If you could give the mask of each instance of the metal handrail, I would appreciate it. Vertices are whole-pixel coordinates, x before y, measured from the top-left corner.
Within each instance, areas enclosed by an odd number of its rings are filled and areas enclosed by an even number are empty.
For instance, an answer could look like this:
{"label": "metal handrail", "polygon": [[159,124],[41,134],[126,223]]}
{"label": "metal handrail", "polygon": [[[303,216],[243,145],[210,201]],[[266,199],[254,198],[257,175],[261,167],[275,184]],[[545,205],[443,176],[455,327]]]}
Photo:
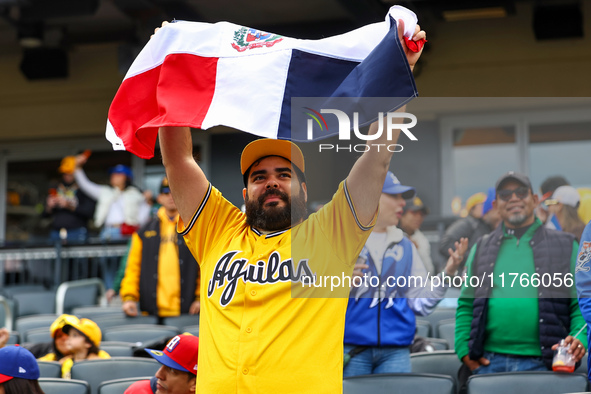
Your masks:
{"label": "metal handrail", "polygon": [[99,290],[99,306],[107,306],[107,301],[105,295],[105,287],[102,280],[98,278],[89,278],[80,280],[65,282],[59,285],[56,291],[56,314],[59,315],[63,314],[64,312],[65,297],[68,290],[76,288],[92,286],[97,286]]}
{"label": "metal handrail", "polygon": [[5,312],[5,325],[4,325],[8,330],[10,332],[12,331],[13,321],[12,311],[6,299],[2,296],[0,296],[0,303],[3,307]]}

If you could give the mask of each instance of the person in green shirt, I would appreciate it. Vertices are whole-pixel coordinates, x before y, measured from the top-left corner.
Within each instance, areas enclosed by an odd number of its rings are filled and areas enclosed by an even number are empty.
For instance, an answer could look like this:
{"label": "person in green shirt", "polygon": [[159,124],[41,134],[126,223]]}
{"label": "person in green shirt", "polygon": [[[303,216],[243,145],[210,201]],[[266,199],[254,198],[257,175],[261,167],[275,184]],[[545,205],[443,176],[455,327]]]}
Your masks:
{"label": "person in green shirt", "polygon": [[456,314],[455,350],[463,365],[464,375],[501,372],[551,369],[553,352],[561,338],[565,340],[574,359],[578,362],[586,352],[587,344],[586,330],[579,332],[585,324],[579,308],[574,287],[574,276],[578,246],[572,235],[545,228],[535,216],[534,210],[538,203],[538,197],[534,194],[528,177],[520,173],[510,172],[500,177],[496,184],[496,199],[493,203],[501,216],[503,224],[490,234],[483,237],[472,248],[468,257],[466,281],[461,293]]}

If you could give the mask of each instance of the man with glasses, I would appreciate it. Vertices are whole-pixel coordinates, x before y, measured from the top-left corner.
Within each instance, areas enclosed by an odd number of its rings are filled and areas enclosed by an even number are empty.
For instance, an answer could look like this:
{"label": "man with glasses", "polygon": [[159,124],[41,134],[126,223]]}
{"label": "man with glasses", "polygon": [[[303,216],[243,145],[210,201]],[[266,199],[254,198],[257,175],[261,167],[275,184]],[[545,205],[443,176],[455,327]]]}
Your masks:
{"label": "man with glasses", "polygon": [[455,351],[463,364],[461,376],[511,371],[549,370],[552,366],[553,348],[564,338],[577,363],[583,356],[587,345],[586,332],[578,333],[585,323],[578,306],[573,280],[578,246],[572,235],[545,228],[533,212],[539,201],[527,176],[514,172],[509,172],[500,177],[495,186],[496,199],[493,203],[502,218],[502,224],[491,233],[480,238],[472,249],[467,260],[467,281],[461,292],[456,315]]}
{"label": "man with glasses", "polygon": [[158,211],[157,216],[133,234],[124,277],[121,284],[120,294],[123,303],[122,308],[125,314],[129,316],[138,316],[138,301],[140,310],[149,314],[164,317],[182,314],[198,314],[200,309],[199,294],[199,268],[194,258],[188,249],[182,237],[177,236],[176,228],[179,218],[179,214],[171,193],[166,176],[162,181],[157,199],[158,203],[162,205]]}

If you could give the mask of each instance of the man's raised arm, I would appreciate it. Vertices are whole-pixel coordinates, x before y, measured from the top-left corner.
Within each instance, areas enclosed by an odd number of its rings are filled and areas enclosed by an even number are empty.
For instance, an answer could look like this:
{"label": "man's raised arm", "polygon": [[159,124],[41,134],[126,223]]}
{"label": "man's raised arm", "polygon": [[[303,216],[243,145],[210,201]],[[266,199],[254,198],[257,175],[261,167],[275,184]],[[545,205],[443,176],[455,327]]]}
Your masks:
{"label": "man's raised arm", "polygon": [[[387,117],[384,115],[384,123],[381,136],[372,142],[372,147],[359,158],[353,166],[347,178],[347,187],[354,204],[358,218],[362,225],[368,225],[375,215],[387,171],[389,167],[392,154],[385,146],[397,143],[400,130],[393,130],[391,140],[386,139],[388,135],[386,125]],[[411,70],[413,69],[421,54],[423,49],[416,53],[409,50],[403,38],[404,24],[403,20],[398,20],[398,34],[401,44],[405,51]],[[417,25],[412,40],[417,41],[426,37],[426,33]],[[378,129],[378,121],[370,125],[368,135],[374,135]],[[394,119],[393,124],[402,124],[405,119]],[[403,106],[396,112],[404,112],[407,106]]]}
{"label": "man's raised arm", "polygon": [[190,128],[186,127],[161,127],[159,130],[159,140],[162,156],[163,164],[165,168],[174,200],[179,212],[180,216],[184,223],[188,223],[197,209],[207,191],[209,183],[205,175],[193,157],[193,148]]}

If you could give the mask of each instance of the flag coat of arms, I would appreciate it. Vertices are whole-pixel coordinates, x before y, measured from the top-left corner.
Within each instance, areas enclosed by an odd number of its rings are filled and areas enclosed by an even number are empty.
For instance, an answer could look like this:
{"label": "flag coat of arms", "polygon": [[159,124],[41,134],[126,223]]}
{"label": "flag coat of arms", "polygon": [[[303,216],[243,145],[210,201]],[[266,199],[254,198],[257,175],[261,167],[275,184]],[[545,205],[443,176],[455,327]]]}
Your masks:
{"label": "flag coat of arms", "polygon": [[[106,136],[116,150],[127,150],[142,158],[153,157],[158,128],[162,126],[185,126],[202,129],[223,125],[263,137],[302,140],[291,135],[291,98],[296,97],[397,97],[397,108],[417,96],[416,85],[397,34],[396,21],[403,18],[405,25],[405,37],[412,37],[417,22],[416,15],[403,7],[393,6],[383,22],[371,24],[344,34],[317,40],[305,40],[287,37],[225,22],[213,24],[181,21],[169,24],[159,30],[143,49],[130,67],[109,109]],[[383,108],[386,112],[395,108]]]}

